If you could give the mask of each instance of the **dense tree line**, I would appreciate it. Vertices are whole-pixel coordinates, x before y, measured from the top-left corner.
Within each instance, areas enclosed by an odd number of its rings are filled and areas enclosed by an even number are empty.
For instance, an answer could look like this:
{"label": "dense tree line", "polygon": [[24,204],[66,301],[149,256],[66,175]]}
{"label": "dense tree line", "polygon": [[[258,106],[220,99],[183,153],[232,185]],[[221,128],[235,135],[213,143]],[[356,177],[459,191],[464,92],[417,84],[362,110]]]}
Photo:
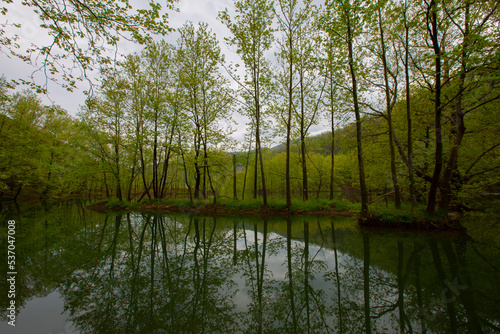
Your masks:
{"label": "dense tree line", "polygon": [[[29,132],[43,137],[35,147],[3,140],[2,155],[8,156],[1,171],[2,186],[12,192],[24,184],[35,185],[44,196],[50,192],[56,176],[52,169],[56,161],[62,165],[58,174],[72,186],[58,185],[60,193],[75,189],[87,193],[100,193],[126,200],[188,196],[191,201],[211,198],[215,204],[219,196],[244,199],[245,195],[262,196],[263,206],[267,207],[269,194],[283,196],[290,209],[294,192],[303,200],[313,198],[334,198],[342,189],[358,189],[363,214],[367,214],[369,201],[384,193],[393,196],[395,206],[400,209],[402,201],[426,203],[428,215],[433,216],[437,208],[447,212],[451,206],[498,184],[499,112],[499,4],[495,1],[387,1],[329,0],[317,8],[308,0],[252,1],[235,1],[235,11],[221,11],[218,16],[231,33],[225,42],[239,54],[241,67],[226,63],[217,39],[206,24],[186,23],[179,31],[180,36],[175,46],[162,41],[149,43],[141,53],[126,56],[123,60],[103,67],[100,86],[74,121],[57,108],[42,107],[31,93],[9,95],[3,91],[2,122],[10,124],[12,130],[0,134],[13,141],[23,123],[9,122],[24,113],[32,118]],[[247,117],[249,132],[245,143],[237,145],[231,139],[228,121],[235,110]],[[41,164],[24,173],[12,162],[16,153],[24,159],[36,154]],[[311,140],[310,129],[316,124],[329,125],[330,131]],[[284,141],[284,151],[269,150],[268,140]],[[73,128],[67,134],[50,128],[64,126]],[[34,152],[10,151],[19,145]],[[46,121],[52,117],[58,119],[57,125]],[[84,177],[68,176],[79,171]],[[24,179],[37,174],[36,181]],[[37,112],[44,115],[35,120]]]}

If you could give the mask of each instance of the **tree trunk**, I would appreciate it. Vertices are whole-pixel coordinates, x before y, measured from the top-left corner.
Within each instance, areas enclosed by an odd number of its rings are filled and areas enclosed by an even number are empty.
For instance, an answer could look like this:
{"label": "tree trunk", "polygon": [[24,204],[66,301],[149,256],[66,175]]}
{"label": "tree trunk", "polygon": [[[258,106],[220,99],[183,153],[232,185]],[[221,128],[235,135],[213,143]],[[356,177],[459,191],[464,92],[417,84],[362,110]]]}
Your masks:
{"label": "tree trunk", "polygon": [[385,86],[386,108],[388,127],[389,137],[390,155],[391,177],[392,179],[395,197],[395,207],[400,210],[401,207],[401,196],[398,182],[395,159],[395,152],[393,136],[392,109],[392,107],[388,75],[388,70],[386,54],[385,42],[384,37],[384,32],[382,20],[381,10],[379,6],[378,12],[380,39],[382,53],[381,55],[383,66],[384,78]]}
{"label": "tree trunk", "polygon": [[415,185],[413,167],[412,127],[412,120],[410,106],[411,106],[410,101],[411,97],[410,92],[409,62],[409,28],[407,20],[407,8],[405,3],[404,19],[405,35],[405,61],[404,65],[405,69],[406,99],[407,132],[408,159],[408,171],[410,183],[409,191],[410,193],[410,199],[412,206],[412,210],[415,205],[416,200],[415,193]]}
{"label": "tree trunk", "polygon": [[290,172],[290,161],[291,129],[292,114],[293,100],[293,55],[292,53],[293,41],[291,29],[289,29],[289,56],[290,54],[289,63],[289,83],[288,92],[289,98],[286,128],[287,126],[286,135],[286,160],[285,181],[286,203],[287,209],[290,210],[292,205],[291,198]]}
{"label": "tree trunk", "polygon": [[116,170],[115,174],[116,186],[116,197],[121,201],[123,200],[122,195],[121,185],[120,170],[119,148],[118,144],[117,143],[115,146],[116,162]]}
{"label": "tree trunk", "polygon": [[306,137],[305,130],[305,125],[304,96],[303,75],[302,66],[300,69],[300,93],[301,111],[300,128],[301,150],[301,155],[302,159],[301,163],[302,171],[302,179],[303,201],[308,200],[308,182],[307,175],[306,146],[305,141]]}
{"label": "tree trunk", "polygon": [[331,120],[331,155],[330,178],[330,189],[329,199],[333,201],[334,195],[334,166],[335,160],[334,156],[335,150],[335,125],[334,116],[333,95],[334,95],[333,88],[333,73],[331,73],[330,84],[330,88]]}
{"label": "tree trunk", "polygon": [[157,136],[158,118],[158,113],[156,110],[155,114],[154,127],[154,134],[153,155],[153,182],[152,180],[153,194],[154,198],[158,198],[158,171],[157,150],[157,145],[158,139],[157,141],[158,134]]}
{"label": "tree trunk", "polygon": [[451,148],[447,165],[444,171],[443,176],[441,192],[441,200],[438,208],[446,212],[447,212],[451,201],[454,196],[452,186],[452,179],[457,170],[458,155],[462,140],[465,133],[464,116],[462,108],[462,100],[467,70],[467,60],[468,56],[467,52],[469,35],[470,3],[467,1],[465,5],[465,16],[464,23],[465,25],[461,57],[462,69],[459,79],[458,95],[453,107],[453,115],[455,139]]}
{"label": "tree trunk", "polygon": [[441,101],[441,55],[438,32],[437,11],[437,5],[435,0],[432,0],[427,11],[427,17],[431,16],[430,21],[431,27],[428,27],[432,41],[432,45],[434,50],[435,60],[435,96],[434,103],[435,125],[435,141],[436,145],[435,152],[435,165],[428,196],[427,208],[426,211],[429,216],[434,216],[436,204],[437,192],[440,180],[440,176],[442,167],[442,157],[443,147],[442,140],[441,117],[442,112]]}
{"label": "tree trunk", "polygon": [[353,38],[351,29],[352,29],[350,21],[349,13],[347,13],[347,30],[348,36],[347,40],[348,48],[349,65],[352,83],[352,89],[354,108],[356,123],[356,130],[357,152],[361,197],[361,215],[365,217],[368,213],[368,195],[366,186],[363,155],[362,144],[362,138],[361,119],[358,100],[357,85],[353,51]]}
{"label": "tree trunk", "polygon": [[244,176],[242,194],[242,201],[244,200],[245,196],[246,185],[248,168],[249,166],[249,159],[251,151],[252,141],[252,137],[250,137],[248,151],[246,159],[245,173]]}
{"label": "tree trunk", "polygon": [[198,159],[200,154],[200,139],[198,134],[195,134],[195,159],[194,163],[195,171],[195,184],[194,195],[194,199],[199,199],[200,195],[201,175]]}
{"label": "tree trunk", "polygon": [[179,144],[181,156],[183,164],[184,174],[184,180],[187,187],[188,187],[189,197],[191,205],[193,205],[194,204],[193,199],[191,186],[188,179],[188,175],[187,168],[184,155],[184,152],[182,148],[182,143],[180,131],[179,132]]}
{"label": "tree trunk", "polygon": [[235,201],[237,198],[237,164],[236,155],[237,154],[233,153],[233,197]]}
{"label": "tree trunk", "polygon": [[267,193],[265,179],[265,175],[262,156],[262,151],[260,137],[260,106],[259,95],[259,91],[257,88],[256,93],[256,144],[260,162],[261,176],[262,187],[263,201],[263,208],[266,209],[268,205],[267,200]]}

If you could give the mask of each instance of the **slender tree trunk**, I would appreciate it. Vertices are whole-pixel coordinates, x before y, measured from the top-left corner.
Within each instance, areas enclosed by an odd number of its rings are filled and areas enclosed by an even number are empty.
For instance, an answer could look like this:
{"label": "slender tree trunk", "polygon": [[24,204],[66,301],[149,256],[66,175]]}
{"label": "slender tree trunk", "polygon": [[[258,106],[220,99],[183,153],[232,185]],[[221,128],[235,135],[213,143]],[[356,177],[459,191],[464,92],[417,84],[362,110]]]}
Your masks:
{"label": "slender tree trunk", "polygon": [[396,168],[393,130],[392,115],[392,107],[388,75],[388,68],[387,64],[385,43],[384,36],[384,31],[382,21],[382,16],[380,7],[378,8],[378,14],[380,37],[381,48],[382,52],[381,56],[383,65],[384,78],[385,86],[386,108],[387,119],[388,125],[390,153],[390,158],[391,174],[393,185],[395,197],[395,207],[400,210],[401,206],[401,197]]}
{"label": "slender tree trunk", "polygon": [[103,177],[106,193],[106,197],[109,198],[110,198],[110,193],[107,180],[106,173],[107,172],[103,172]]}
{"label": "slender tree trunk", "polygon": [[165,196],[166,184],[171,154],[172,150],[171,149],[175,132],[175,125],[172,125],[172,127],[168,143],[166,149],[166,153],[163,172],[161,183],[160,194],[161,199]]}
{"label": "slender tree trunk", "polygon": [[116,197],[121,201],[123,200],[122,195],[121,183],[120,170],[119,148],[119,145],[117,144],[115,144],[116,166],[115,178],[116,182]]}
{"label": "slender tree trunk", "polygon": [[256,111],[256,145],[260,162],[261,176],[262,187],[263,199],[263,208],[266,209],[268,205],[267,200],[267,192],[265,180],[265,174],[262,156],[262,152],[260,136],[261,105],[260,98],[260,77],[259,79],[260,72],[260,68],[256,67],[256,74],[254,77],[255,86],[254,99]]}
{"label": "slender tree trunk", "polygon": [[258,164],[259,156],[258,145],[256,141],[255,154],[255,163],[254,170],[253,189],[253,199],[257,199],[258,189]]}
{"label": "slender tree trunk", "polygon": [[182,148],[182,143],[180,131],[179,132],[179,144],[181,156],[183,164],[184,174],[184,179],[185,183],[188,188],[189,197],[191,205],[193,205],[194,204],[193,199],[191,186],[188,179],[188,173],[185,159],[184,154],[184,152]]}
{"label": "slender tree trunk", "polygon": [[263,202],[263,207],[265,210],[268,206],[267,195],[266,183],[265,182],[264,167],[263,162],[261,145],[259,140],[258,146],[259,148],[259,155],[261,174],[262,182]]}
{"label": "slender tree trunk", "polygon": [[329,199],[333,201],[334,195],[334,169],[335,157],[334,159],[335,151],[335,129],[334,110],[333,99],[334,95],[333,86],[333,73],[330,73],[331,76],[330,81],[330,105],[331,111],[330,109],[331,117],[331,155],[330,178],[330,189]]}
{"label": "slender tree trunk", "polygon": [[302,173],[302,189],[303,201],[309,200],[308,193],[307,165],[306,149],[306,145],[305,140],[306,140],[305,119],[305,106],[304,95],[303,72],[303,65],[301,62],[300,67],[300,113],[301,111],[300,123],[301,157],[302,157],[301,161]]}
{"label": "slender tree trunk", "polygon": [[432,42],[435,58],[435,94],[434,103],[435,125],[435,141],[436,145],[435,152],[435,165],[431,183],[429,190],[428,197],[427,207],[426,211],[429,216],[434,216],[436,204],[437,193],[439,185],[442,166],[442,161],[443,145],[442,140],[441,117],[442,112],[441,101],[441,53],[439,41],[438,31],[437,12],[438,8],[435,0],[431,0],[427,13],[428,27]]}
{"label": "slender tree trunk", "polygon": [[201,175],[201,173],[198,160],[200,155],[200,144],[201,146],[200,140],[198,132],[196,135],[195,133],[195,160],[194,164],[195,170],[195,184],[194,195],[194,199],[199,199],[200,195]]}
{"label": "slender tree trunk", "polygon": [[293,42],[291,27],[289,30],[289,80],[288,94],[289,96],[288,106],[287,119],[286,128],[287,126],[286,135],[286,158],[285,181],[286,205],[288,210],[290,210],[292,205],[291,198],[290,171],[290,156],[291,134],[292,111],[293,105],[293,56],[292,52]]}
{"label": "slender tree trunk", "polygon": [[233,197],[236,201],[237,197],[237,164],[236,155],[237,154],[233,153]]}
{"label": "slender tree trunk", "polygon": [[134,182],[136,175],[136,169],[135,158],[134,160],[134,164],[131,171],[131,175],[128,187],[127,196],[127,201],[131,201],[132,197],[133,182]]}
{"label": "slender tree trunk", "polygon": [[249,159],[251,151],[252,141],[252,137],[250,137],[248,151],[246,159],[245,173],[244,176],[242,194],[242,201],[244,200],[245,196],[246,185],[248,168],[249,166]]}
{"label": "slender tree trunk", "polygon": [[153,155],[153,182],[152,180],[153,194],[154,198],[158,198],[158,169],[157,152],[158,138],[157,140],[158,134],[157,136],[158,128],[158,113],[159,112],[155,111],[154,130],[154,134]]}
{"label": "slender tree trunk", "polygon": [[151,199],[151,197],[147,183],[146,178],[146,168],[144,156],[143,145],[142,138],[138,137],[140,136],[140,128],[139,130],[140,125],[138,125],[136,130],[136,134],[138,138],[139,149],[141,166],[141,173],[144,189],[148,197],[148,199]]}
{"label": "slender tree trunk", "polygon": [[361,215],[365,217],[368,213],[368,195],[366,186],[362,145],[362,138],[361,119],[359,107],[356,75],[353,52],[353,39],[349,14],[347,12],[347,30],[348,36],[347,40],[348,48],[349,65],[352,83],[352,89],[354,108],[356,123],[356,130],[357,152],[359,175],[361,194]]}
{"label": "slender tree trunk", "polygon": [[412,119],[411,114],[410,103],[411,99],[410,88],[409,65],[409,28],[407,20],[407,11],[408,7],[405,1],[404,21],[405,31],[405,61],[404,65],[405,69],[406,99],[407,132],[408,160],[408,169],[410,184],[410,199],[412,206],[412,211],[416,203],[415,186],[413,166],[413,154],[412,131]]}
{"label": "slender tree trunk", "polygon": [[307,201],[309,198],[308,194],[309,194],[308,187],[308,183],[307,162],[306,146],[305,139],[305,134],[301,134],[301,150],[302,162],[301,160],[302,168],[302,179],[303,197],[303,201]]}

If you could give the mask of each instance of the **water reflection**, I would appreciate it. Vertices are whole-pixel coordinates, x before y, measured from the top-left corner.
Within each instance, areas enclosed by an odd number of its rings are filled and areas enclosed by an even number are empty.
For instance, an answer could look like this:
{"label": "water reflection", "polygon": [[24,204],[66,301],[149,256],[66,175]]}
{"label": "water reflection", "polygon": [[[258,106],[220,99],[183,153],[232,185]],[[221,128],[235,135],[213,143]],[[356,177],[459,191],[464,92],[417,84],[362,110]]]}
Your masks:
{"label": "water reflection", "polygon": [[[64,311],[73,330],[86,333],[391,333],[487,333],[500,331],[499,248],[472,241],[464,236],[419,235],[360,230],[349,220],[334,220],[327,218],[293,218],[205,217],[182,215],[152,215],[132,213],[108,215],[86,211],[74,206],[31,210],[20,215],[15,212],[2,212],[2,219],[13,216],[22,223],[18,229],[19,268],[17,305],[25,305],[29,299],[42,298],[57,290],[64,301]],[[6,250],[6,241],[2,238],[2,253]],[[7,285],[2,280],[0,288],[6,292]],[[2,315],[2,333],[7,319]],[[8,302],[2,299],[1,306],[6,307]]]}

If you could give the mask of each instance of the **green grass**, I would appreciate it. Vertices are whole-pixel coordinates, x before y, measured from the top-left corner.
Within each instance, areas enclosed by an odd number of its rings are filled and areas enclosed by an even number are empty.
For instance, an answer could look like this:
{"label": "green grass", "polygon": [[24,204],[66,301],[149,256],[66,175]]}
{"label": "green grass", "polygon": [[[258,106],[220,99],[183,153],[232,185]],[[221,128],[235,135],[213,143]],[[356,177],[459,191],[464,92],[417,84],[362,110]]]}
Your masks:
{"label": "green grass", "polygon": [[223,198],[225,199],[219,199],[218,202],[219,205],[224,205],[226,209],[231,210],[256,210],[256,211],[261,209],[263,204],[262,200],[243,200],[245,201],[231,199],[227,199]]}
{"label": "green grass", "polygon": [[392,206],[369,206],[369,216],[389,226],[397,224],[410,226],[413,222],[422,221],[433,221],[437,222],[442,220],[446,212],[437,211],[433,217],[430,217],[425,210],[425,205],[419,204],[412,208],[411,203],[403,203],[401,209],[397,209]]}
{"label": "green grass", "polygon": [[[153,207],[168,205],[179,208],[195,208],[207,205],[211,205],[213,203],[211,199],[203,200],[195,200],[192,205],[189,199],[146,199],[139,202],[135,202],[119,201],[116,197],[111,199],[98,201],[98,204],[103,204],[110,209],[121,209],[125,208],[134,210],[149,206]],[[351,202],[345,199],[334,200],[332,201],[323,199],[303,201],[299,199],[295,199],[292,203],[291,212],[295,213],[317,211],[328,211],[332,209],[339,211],[360,212],[360,204]],[[247,199],[243,201],[235,199],[223,198],[217,198],[217,205],[224,206],[227,210],[236,211],[261,211],[263,204],[262,199]],[[268,206],[270,210],[281,211],[286,209],[286,201],[279,199],[272,199],[268,201]]]}

